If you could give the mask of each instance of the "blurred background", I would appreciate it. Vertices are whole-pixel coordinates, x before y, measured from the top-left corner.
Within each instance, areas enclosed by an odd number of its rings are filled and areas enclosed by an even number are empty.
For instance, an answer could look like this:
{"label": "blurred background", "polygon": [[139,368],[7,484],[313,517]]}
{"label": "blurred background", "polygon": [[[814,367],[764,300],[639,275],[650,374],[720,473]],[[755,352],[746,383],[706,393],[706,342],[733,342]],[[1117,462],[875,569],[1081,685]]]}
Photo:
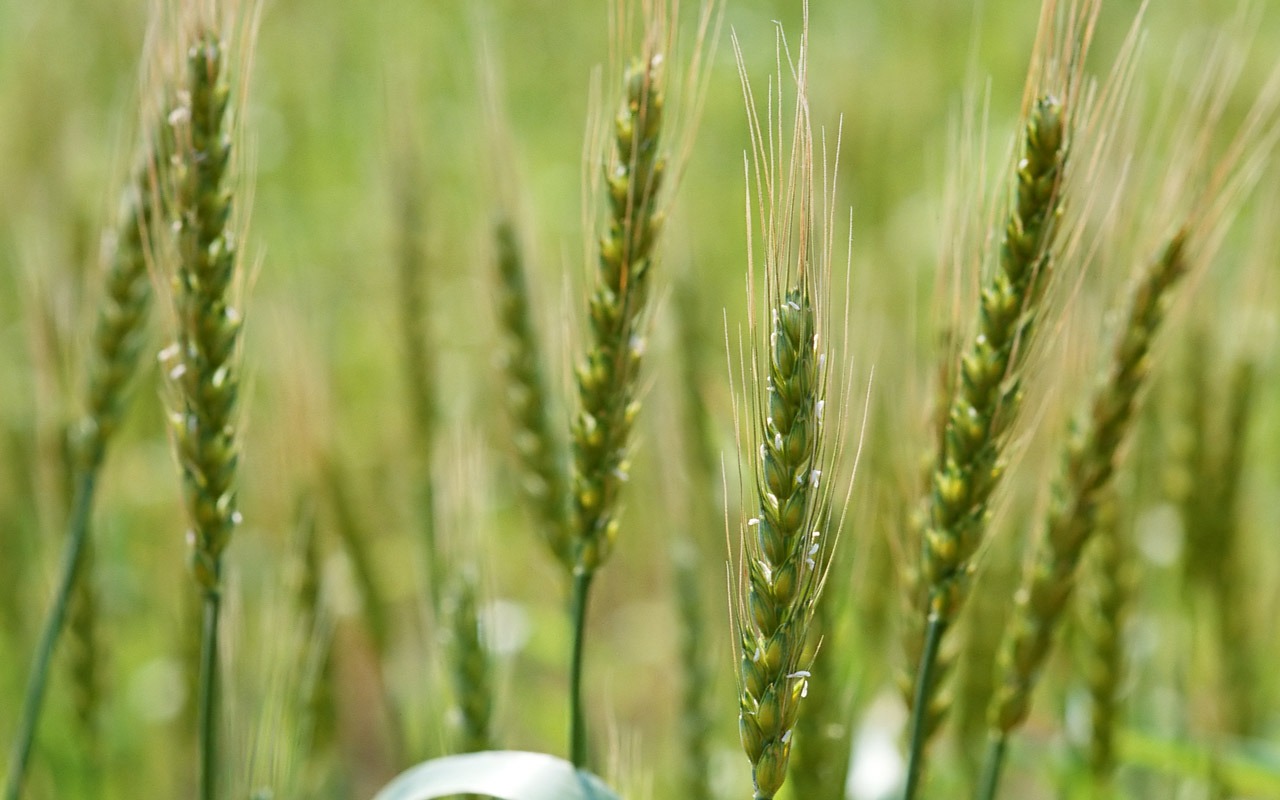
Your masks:
{"label": "blurred background", "polygon": [[[263,6],[242,123],[247,215],[241,526],[228,554],[227,761],[236,795],[366,797],[406,765],[454,747],[447,639],[432,611],[416,500],[426,474],[436,489],[439,540],[449,569],[479,573],[483,626],[495,667],[495,735],[500,747],[564,753],[567,637],[561,572],[537,539],[516,488],[495,307],[492,224],[504,210],[520,220],[555,394],[564,405],[581,334],[596,220],[588,119],[615,109],[621,55],[610,44],[610,3],[579,0],[386,0],[376,3],[275,0]],[[1002,196],[1039,10],[1030,0],[848,0],[811,3],[811,105],[838,171],[837,292],[844,292],[844,221],[851,218],[849,376],[847,454],[867,417],[862,461],[832,580],[831,674],[856,752],[851,797],[878,798],[893,781],[901,704],[894,686],[904,523],[930,436],[931,392],[948,336],[967,330],[973,274],[947,271],[956,233]],[[678,792],[683,667],[671,561],[679,547],[697,554],[711,743],[706,769],[715,797],[747,796],[751,771],[739,747],[725,577],[726,529],[736,530],[740,505],[726,348],[746,323],[745,110],[728,34],[736,33],[758,93],[774,73],[777,21],[798,42],[800,3],[729,0],[699,119],[681,93],[672,98],[681,135],[695,132],[663,242],[636,455],[617,550],[596,582],[588,643],[588,690],[602,773],[634,798]],[[99,254],[137,141],[147,2],[0,0],[0,748],[8,749],[30,655],[53,581],[65,513],[62,430],[81,408],[84,346],[101,289]],[[1207,272],[1188,286],[1162,348],[1149,410],[1134,443],[1125,519],[1136,546],[1127,713],[1133,725],[1193,744],[1229,734],[1276,741],[1278,681],[1260,668],[1244,702],[1259,714],[1251,731],[1229,730],[1218,624],[1185,573],[1184,508],[1197,479],[1187,438],[1228,436],[1181,415],[1198,398],[1216,421],[1227,404],[1232,364],[1253,363],[1257,375],[1237,512],[1246,604],[1238,608],[1257,668],[1273,661],[1280,558],[1267,534],[1280,529],[1280,441],[1274,169],[1269,170]],[[196,598],[186,566],[184,525],[154,359],[147,359],[123,433],[112,447],[94,521],[93,625],[64,639],[27,794],[28,798],[190,795]],[[1123,264],[1097,257],[1046,348],[980,583],[994,587],[981,612],[995,630],[1060,452],[1061,432],[1105,354],[1107,309],[1121,306],[1131,261],[1167,230],[1126,231]],[[1158,131],[1160,99],[1190,92],[1211,43],[1237,15],[1233,0],[1163,0],[1147,10],[1128,119],[1139,153]],[[1053,796],[1074,769],[1071,717],[1080,713],[1069,647],[1063,649],[1012,764],[1025,796]],[[431,463],[416,445],[400,311],[404,241],[421,245],[426,333],[439,408]],[[1280,12],[1264,8],[1232,42],[1241,73],[1227,101],[1224,142],[1258,94],[1280,53]],[[1102,9],[1090,71],[1106,78],[1140,3],[1112,0]],[[1209,797],[1206,782],[1134,769],[1133,797]],[[961,737],[941,743],[938,786],[963,786],[971,747]],[[676,63],[688,63],[698,9],[685,0]],[[319,715],[297,721],[299,688],[320,686]],[[710,475],[683,424],[703,414]],[[170,334],[162,296],[150,331],[156,352]],[[373,579],[383,621],[371,624],[364,576]],[[409,184],[422,205],[406,226],[401,185]],[[1118,214],[1142,220],[1143,199]]]}

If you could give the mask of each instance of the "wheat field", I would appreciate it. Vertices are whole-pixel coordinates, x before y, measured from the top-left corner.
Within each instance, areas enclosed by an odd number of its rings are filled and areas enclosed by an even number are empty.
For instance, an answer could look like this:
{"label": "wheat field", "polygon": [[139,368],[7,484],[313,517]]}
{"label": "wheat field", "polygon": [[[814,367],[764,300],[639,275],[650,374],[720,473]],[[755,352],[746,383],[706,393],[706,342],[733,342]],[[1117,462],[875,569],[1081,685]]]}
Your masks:
{"label": "wheat field", "polygon": [[[1280,605],[1280,191],[1280,9],[1234,0],[1110,0],[471,2],[0,1],[0,730],[6,799],[173,797],[225,798],[648,797],[910,800],[916,797],[1280,798],[1280,684],[1271,667]],[[494,788],[536,762],[511,756],[447,758],[493,751],[550,754],[524,789]],[[453,777],[392,781],[423,762]]]}

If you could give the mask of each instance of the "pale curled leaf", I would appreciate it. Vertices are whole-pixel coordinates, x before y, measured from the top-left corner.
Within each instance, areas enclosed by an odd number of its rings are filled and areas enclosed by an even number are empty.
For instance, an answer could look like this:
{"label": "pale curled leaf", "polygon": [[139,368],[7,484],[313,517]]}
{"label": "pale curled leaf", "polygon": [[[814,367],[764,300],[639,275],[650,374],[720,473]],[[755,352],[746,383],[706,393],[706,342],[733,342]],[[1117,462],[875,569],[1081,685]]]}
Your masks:
{"label": "pale curled leaf", "polygon": [[568,761],[546,754],[515,751],[488,751],[444,757],[424,762],[400,774],[379,792],[372,800],[427,800],[461,794],[481,794],[505,800],[619,800],[618,796],[594,775],[575,769]]}

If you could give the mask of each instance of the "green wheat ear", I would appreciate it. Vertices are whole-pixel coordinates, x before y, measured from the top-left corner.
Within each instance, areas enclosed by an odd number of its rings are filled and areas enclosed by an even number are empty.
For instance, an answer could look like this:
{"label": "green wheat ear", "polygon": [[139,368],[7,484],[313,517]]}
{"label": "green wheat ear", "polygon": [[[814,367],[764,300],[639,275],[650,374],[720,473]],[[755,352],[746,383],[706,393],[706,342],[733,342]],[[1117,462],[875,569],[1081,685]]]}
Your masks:
{"label": "green wheat ear", "polygon": [[819,480],[824,380],[816,347],[817,317],[807,284],[802,282],[771,309],[773,315],[766,382],[767,416],[761,420],[758,467],[759,511],[748,522],[744,537],[747,550],[746,617],[739,619],[740,736],[752,766],[757,798],[773,798],[784,782],[792,746],[791,737],[808,680],[807,663],[801,662],[819,592],[821,556],[826,544],[818,524],[828,500]]}
{"label": "green wheat ear", "polygon": [[243,319],[233,304],[233,285],[237,272],[236,239],[230,228],[233,198],[228,176],[232,146],[228,108],[229,94],[222,42],[212,33],[201,34],[186,54],[187,79],[185,100],[172,117],[180,144],[178,155],[169,165],[173,196],[173,220],[177,265],[173,298],[178,326],[176,341],[162,356],[177,391],[171,416],[171,431],[181,467],[186,502],[191,521],[191,565],[198,585],[209,595],[220,590],[221,557],[239,520],[235,482],[239,451],[235,433],[235,414],[239,396],[238,346]]}
{"label": "green wheat ear", "polygon": [[536,329],[525,262],[515,228],[505,219],[498,223],[495,230],[499,319],[506,343],[505,364],[507,381],[506,402],[515,432],[514,438],[523,473],[521,487],[526,497],[537,512],[542,537],[558,561],[568,570],[572,571],[574,555],[568,524],[568,488],[561,453],[561,443],[556,436],[551,414],[553,408],[544,370],[544,351]]}
{"label": "green wheat ear", "polygon": [[1052,267],[1051,248],[1061,210],[1060,185],[1068,147],[1062,105],[1055,97],[1045,95],[1036,103],[1026,124],[1023,157],[1017,168],[1017,188],[1000,249],[999,268],[981,293],[977,333],[962,358],[927,501],[923,576],[928,587],[929,613],[946,624],[954,619],[964,597],[974,554],[981,542],[990,514],[988,501],[1001,476],[1001,451],[1021,396],[1020,375],[1039,307]]}
{"label": "green wheat ear", "polygon": [[649,289],[653,247],[663,222],[656,205],[667,161],[659,152],[664,106],[661,58],[655,55],[646,61],[634,61],[624,75],[625,100],[615,119],[615,154],[605,178],[610,212],[607,230],[600,239],[598,281],[589,301],[590,345],[576,372],[580,408],[571,425],[573,458],[572,505],[575,569],[591,575],[608,556],[618,533],[617,507],[620,490],[627,477],[630,433],[640,407],[635,397],[642,347],[641,321]]}
{"label": "green wheat ear", "polygon": [[494,738],[492,728],[492,666],[481,635],[482,631],[478,608],[478,585],[474,577],[463,573],[451,586],[446,605],[446,612],[452,637],[452,678],[458,714],[458,735],[457,752],[477,752],[494,749]]}
{"label": "green wheat ear", "polygon": [[575,371],[579,400],[578,409],[571,422],[570,538],[572,575],[571,617],[574,632],[570,668],[570,749],[572,763],[581,769],[587,762],[587,743],[582,695],[582,669],[587,607],[592,578],[609,555],[618,534],[619,494],[628,477],[631,431],[640,409],[636,395],[644,338],[643,324],[655,243],[663,221],[657,205],[667,161],[659,152],[665,101],[661,54],[651,52],[652,41],[646,47],[646,57],[632,62],[624,73],[624,100],[614,120],[614,153],[606,168],[605,183],[609,207],[608,227],[600,239],[597,278],[588,306],[590,334],[586,352]]}
{"label": "green wheat ear", "polygon": [[[815,160],[807,87],[808,16],[806,10],[798,63],[788,64],[795,81],[795,108],[789,131],[773,113],[784,105],[781,75],[769,91],[770,116],[762,124],[737,39],[734,43],[751,132],[753,186],[762,205],[757,210],[762,238],[764,297],[750,318],[752,360],[743,367],[751,394],[746,400],[750,416],[740,428],[741,460],[750,462],[755,491],[745,491],[733,603],[737,664],[740,742],[751,766],[755,800],[775,798],[786,780],[798,722],[811,678],[813,622],[836,538],[832,524],[828,446],[834,441],[824,421],[829,374],[824,346],[832,220],[817,211]],[[755,266],[748,266],[749,303],[757,303]],[[778,31],[778,49],[785,48],[785,37]]]}
{"label": "green wheat ear", "polygon": [[1094,533],[1082,629],[1085,645],[1084,675],[1091,702],[1090,737],[1088,751],[1088,763],[1095,785],[1102,791],[1108,791],[1112,783],[1117,761],[1115,739],[1120,723],[1120,694],[1124,665],[1123,630],[1131,589],[1131,565],[1123,534],[1120,527],[1117,492],[1112,491],[1099,502]]}
{"label": "green wheat ear", "polygon": [[942,725],[951,705],[951,695],[943,688],[954,666],[954,655],[944,646],[947,633],[958,617],[969,590],[975,556],[985,536],[991,514],[990,499],[1003,474],[1004,449],[1021,400],[1023,376],[1043,298],[1054,266],[1054,244],[1063,210],[1061,188],[1069,150],[1067,112],[1059,98],[1046,94],[1035,101],[1025,125],[1022,155],[1016,170],[1016,191],[1003,228],[998,267],[980,293],[976,334],[961,356],[926,494],[912,521],[922,538],[920,567],[906,571],[907,600],[912,606],[906,627],[908,670],[901,682],[912,710],[911,753],[906,798],[913,798],[923,769],[924,749]]}
{"label": "green wheat ear", "polygon": [[180,471],[189,525],[187,535],[192,573],[203,597],[203,625],[198,696],[199,794],[202,800],[214,799],[219,771],[218,721],[219,711],[218,666],[222,557],[240,520],[236,486],[239,457],[236,423],[240,384],[239,354],[242,319],[235,297],[239,276],[238,242],[233,223],[232,128],[229,51],[217,33],[204,27],[194,30],[184,55],[185,74],[177,105],[168,117],[174,133],[174,157],[161,166],[161,180],[170,193],[170,246],[161,252],[174,261],[172,300],[176,327],[175,340],[160,356],[171,386],[169,428]]}
{"label": "green wheat ear", "polygon": [[979,797],[994,798],[999,784],[1008,737],[1029,715],[1032,693],[1047,658],[1062,615],[1074,589],[1077,566],[1085,545],[1096,528],[1101,507],[1112,487],[1123,444],[1131,428],[1140,393],[1151,369],[1150,351],[1164,317],[1169,293],[1188,270],[1186,249],[1188,229],[1178,231],[1146,269],[1130,304],[1127,321],[1119,336],[1104,381],[1094,394],[1088,416],[1074,426],[1068,439],[1065,470],[1053,491],[1044,534],[1035,547],[1035,555],[1016,594],[1014,614],[1005,632],[998,659],[998,686],[989,708],[989,741]]}

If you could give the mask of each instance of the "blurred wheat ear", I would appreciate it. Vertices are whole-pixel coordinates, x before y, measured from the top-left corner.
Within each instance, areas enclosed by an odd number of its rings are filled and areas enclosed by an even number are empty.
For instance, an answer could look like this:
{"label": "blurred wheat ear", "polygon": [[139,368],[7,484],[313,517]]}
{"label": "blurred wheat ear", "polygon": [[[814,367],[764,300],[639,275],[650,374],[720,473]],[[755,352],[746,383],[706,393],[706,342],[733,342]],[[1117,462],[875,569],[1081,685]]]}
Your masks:
{"label": "blurred wheat ear", "polygon": [[[1226,731],[1243,736],[1256,735],[1259,726],[1258,705],[1253,693],[1258,684],[1253,650],[1256,640],[1246,595],[1248,581],[1240,550],[1243,533],[1238,498],[1244,478],[1245,454],[1254,402],[1257,366],[1246,358],[1231,365],[1230,374],[1224,382],[1209,366],[1210,343],[1207,331],[1196,327],[1188,337],[1182,379],[1175,388],[1179,417],[1170,427],[1175,435],[1169,491],[1178,504],[1186,539],[1184,558],[1186,587],[1192,592],[1201,591],[1210,598],[1219,644]],[[1216,418],[1210,409],[1221,409]]]}
{"label": "blurred wheat ear", "polygon": [[[146,328],[152,300],[148,240],[156,225],[152,190],[155,165],[166,156],[165,137],[160,121],[148,119],[142,124],[161,134],[146,142],[119,204],[119,218],[104,247],[106,264],[103,291],[87,359],[87,388],[84,412],[69,434],[69,460],[73,488],[59,577],[28,678],[19,727],[12,750],[4,797],[11,800],[19,798],[39,720],[51,662],[74,593],[80,598],[71,609],[78,631],[86,632],[92,604],[84,576],[92,508],[107,449],[127,410],[129,390],[147,340]],[[79,654],[88,655],[93,648],[83,636]],[[80,659],[79,677],[88,677],[85,658]],[[81,707],[92,699],[81,691]]]}
{"label": "blurred wheat ear", "polygon": [[413,453],[411,457],[413,506],[417,513],[416,524],[422,539],[422,551],[427,571],[428,589],[433,614],[440,614],[446,571],[437,541],[437,505],[432,471],[435,459],[440,399],[437,392],[436,345],[429,324],[433,267],[426,246],[426,207],[424,170],[411,132],[401,131],[393,145],[393,200],[396,217],[396,258],[400,329],[403,345],[403,360]]}
{"label": "blurred wheat ear", "polygon": [[1112,785],[1116,766],[1115,739],[1121,720],[1120,694],[1125,660],[1123,635],[1132,582],[1132,563],[1119,508],[1119,492],[1113,491],[1100,502],[1095,519],[1095,529],[1082,628],[1085,641],[1084,674],[1091,701],[1090,732],[1088,762],[1095,789],[1101,798],[1115,791]]}
{"label": "blurred wheat ear", "polygon": [[[1220,158],[1210,161],[1206,149],[1221,118],[1222,99],[1231,87],[1232,70],[1212,64],[1202,74],[1202,95],[1195,98],[1175,131],[1174,158],[1168,165],[1160,203],[1174,208],[1177,225],[1139,275],[1101,383],[1092,394],[1087,412],[1068,432],[1062,475],[1054,486],[1043,531],[1016,595],[1014,616],[1005,632],[998,663],[999,687],[989,710],[990,733],[979,798],[992,800],[998,790],[1008,738],[1028,717],[1033,691],[1052,646],[1062,613],[1074,590],[1078,562],[1095,529],[1100,506],[1111,490],[1137,408],[1142,400],[1154,363],[1153,350],[1176,288],[1188,274],[1210,262],[1221,243],[1226,228],[1257,181],[1280,136],[1280,72],[1274,73]],[[1202,186],[1190,188],[1194,177],[1202,177]]]}
{"label": "blurred wheat ear", "polygon": [[1031,691],[1049,650],[1058,622],[1071,594],[1077,562],[1094,527],[1101,501],[1110,487],[1120,448],[1128,433],[1140,392],[1150,368],[1149,352],[1168,305],[1166,295],[1187,271],[1186,230],[1179,230],[1146,269],[1131,304],[1125,327],[1117,343],[1107,377],[1093,398],[1090,416],[1070,433],[1064,479],[1056,487],[1042,541],[1015,597],[1016,608],[1002,644],[999,659],[1000,682],[989,711],[991,735],[980,797],[993,798],[997,788],[1008,734],[1023,723],[1029,711]]}
{"label": "blurred wheat ear", "polygon": [[496,224],[495,235],[499,318],[506,343],[504,362],[507,378],[506,400],[509,415],[513,425],[515,446],[523,473],[521,485],[525,499],[537,513],[537,522],[542,537],[555,557],[568,571],[572,570],[573,554],[568,522],[568,490],[561,442],[557,439],[551,416],[552,405],[545,372],[545,354],[536,328],[526,263],[514,223],[505,217]]}

